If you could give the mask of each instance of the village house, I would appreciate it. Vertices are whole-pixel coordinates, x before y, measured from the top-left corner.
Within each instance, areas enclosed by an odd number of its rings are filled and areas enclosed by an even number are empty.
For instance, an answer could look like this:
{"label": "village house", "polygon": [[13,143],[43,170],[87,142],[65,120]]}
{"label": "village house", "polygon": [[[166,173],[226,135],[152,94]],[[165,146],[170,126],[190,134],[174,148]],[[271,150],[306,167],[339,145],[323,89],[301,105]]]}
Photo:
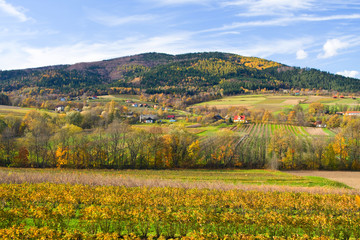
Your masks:
{"label": "village house", "polygon": [[320,120],[319,120],[315,122],[315,126],[319,128],[324,128],[328,126]]}
{"label": "village house", "polygon": [[140,122],[145,123],[154,123],[160,118],[156,115],[140,115]]}
{"label": "village house", "polygon": [[55,112],[63,112],[65,108],[65,106],[63,105],[58,105],[56,106],[55,107]]}
{"label": "village house", "polygon": [[345,111],[345,116],[360,116],[360,111],[347,111],[346,113]]}
{"label": "village house", "polygon": [[246,116],[244,115],[239,115],[241,116],[237,115],[235,116],[234,117],[234,122],[247,123],[246,118]]}

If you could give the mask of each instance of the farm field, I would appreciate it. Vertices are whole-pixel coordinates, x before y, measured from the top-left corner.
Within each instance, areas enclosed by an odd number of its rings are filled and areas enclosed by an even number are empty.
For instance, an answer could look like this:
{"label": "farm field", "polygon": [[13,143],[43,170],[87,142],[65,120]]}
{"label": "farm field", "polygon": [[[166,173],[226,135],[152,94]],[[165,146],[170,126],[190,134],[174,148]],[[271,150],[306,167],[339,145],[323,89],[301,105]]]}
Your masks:
{"label": "farm field", "polygon": [[[0,239],[75,239],[116,239],[120,238],[133,239],[167,239],[171,238],[192,239],[253,239],[286,238],[307,239],[311,238],[332,239],[358,239],[360,235],[360,217],[359,212],[360,206],[359,191],[335,187],[300,187],[253,185],[228,185],[225,181],[236,179],[239,184],[245,178],[252,179],[257,184],[260,179],[279,178],[288,182],[299,181],[302,177],[274,171],[257,170],[247,171],[218,170],[164,171],[130,171],[54,170],[12,169],[0,169],[1,181],[11,180],[18,183],[0,183]],[[115,185],[121,179],[127,179],[128,185]],[[213,181],[214,185],[201,185],[202,181]],[[162,180],[170,181],[171,185],[164,185]],[[81,177],[86,177],[88,183],[81,182]],[[150,180],[152,185],[143,184]],[[179,184],[174,184],[173,179],[177,180]],[[33,173],[32,178],[27,174]],[[134,178],[140,180],[135,183]]]}
{"label": "farm field", "polygon": [[230,96],[215,100],[201,103],[194,105],[197,106],[202,106],[215,107],[220,109],[224,108],[235,107],[245,107],[249,109],[264,109],[269,110],[275,112],[279,111],[286,107],[291,107],[296,105],[301,102],[301,106],[305,109],[307,109],[309,105],[314,102],[320,102],[324,104],[330,105],[341,104],[352,106],[359,104],[358,100],[348,99],[335,99],[323,96],[306,96],[270,95],[239,95],[235,96]]}
{"label": "farm field", "polygon": [[0,116],[5,116],[9,114],[14,115],[12,116],[17,116],[21,117],[25,116],[28,111],[33,110],[30,108],[23,108],[11,106],[4,105],[0,105]]}
{"label": "farm field", "polygon": [[0,116],[4,116],[11,115],[17,117],[24,117],[29,111],[34,110],[40,111],[42,113],[46,113],[52,115],[56,114],[55,113],[54,111],[46,110],[41,110],[33,108],[27,108],[11,106],[4,105],[0,105]]}

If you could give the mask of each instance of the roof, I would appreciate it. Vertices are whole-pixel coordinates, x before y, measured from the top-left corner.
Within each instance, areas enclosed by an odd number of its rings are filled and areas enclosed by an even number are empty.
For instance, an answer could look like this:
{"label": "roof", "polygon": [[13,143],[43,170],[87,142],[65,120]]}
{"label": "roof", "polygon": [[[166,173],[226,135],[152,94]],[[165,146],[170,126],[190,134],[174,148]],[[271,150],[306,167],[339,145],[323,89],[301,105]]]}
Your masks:
{"label": "roof", "polygon": [[355,115],[360,114],[360,111],[348,111],[344,113],[346,114],[344,115],[350,115],[357,114]]}
{"label": "roof", "polygon": [[234,116],[234,119],[237,120],[245,120],[246,116],[244,115],[240,115],[242,116]]}
{"label": "roof", "polygon": [[141,115],[140,118],[143,119],[150,119],[157,120],[159,117],[156,115]]}

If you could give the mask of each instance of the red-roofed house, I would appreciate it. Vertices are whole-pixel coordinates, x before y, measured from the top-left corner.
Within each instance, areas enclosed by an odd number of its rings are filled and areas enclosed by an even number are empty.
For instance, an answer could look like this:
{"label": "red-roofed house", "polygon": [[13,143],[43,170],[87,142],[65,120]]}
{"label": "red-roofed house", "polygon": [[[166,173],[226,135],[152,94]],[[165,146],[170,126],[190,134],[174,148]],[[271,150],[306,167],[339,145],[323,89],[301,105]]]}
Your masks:
{"label": "red-roofed house", "polygon": [[244,115],[237,116],[239,115],[235,116],[234,117],[234,122],[238,122],[242,123],[246,122],[246,116]]}
{"label": "red-roofed house", "polygon": [[345,112],[345,115],[348,116],[360,116],[360,111],[349,111]]}

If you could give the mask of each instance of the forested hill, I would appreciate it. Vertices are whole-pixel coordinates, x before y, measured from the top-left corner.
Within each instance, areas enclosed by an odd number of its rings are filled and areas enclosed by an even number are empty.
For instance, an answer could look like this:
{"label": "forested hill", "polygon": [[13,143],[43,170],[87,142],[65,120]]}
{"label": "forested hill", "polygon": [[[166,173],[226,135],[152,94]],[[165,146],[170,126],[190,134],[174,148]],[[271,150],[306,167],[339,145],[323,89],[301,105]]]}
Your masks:
{"label": "forested hill", "polygon": [[345,92],[360,92],[360,80],[332,74],[314,69],[304,69],[286,66],[282,64],[254,57],[246,57],[228,53],[211,52],[207,53],[193,53],[177,55],[154,53],[148,53],[96,62],[54,66],[22,70],[0,71],[0,86],[4,92],[30,87],[52,89],[63,93],[102,90],[120,87],[141,89],[149,93],[172,93],[193,94],[213,88],[222,89],[224,94],[231,94],[242,93],[245,89],[252,90],[261,88],[276,89],[283,88],[287,89],[294,88],[324,89]]}

